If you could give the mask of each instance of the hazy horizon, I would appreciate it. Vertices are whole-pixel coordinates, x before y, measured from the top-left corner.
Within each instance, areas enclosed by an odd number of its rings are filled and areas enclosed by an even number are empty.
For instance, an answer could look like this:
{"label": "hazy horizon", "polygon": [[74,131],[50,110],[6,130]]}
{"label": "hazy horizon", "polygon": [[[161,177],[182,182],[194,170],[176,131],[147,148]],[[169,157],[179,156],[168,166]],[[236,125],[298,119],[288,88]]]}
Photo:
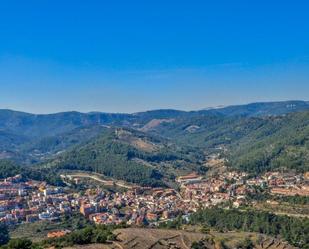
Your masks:
{"label": "hazy horizon", "polygon": [[85,114],[90,113],[97,113],[118,114],[132,114],[145,112],[149,111],[166,110],[184,111],[188,112],[193,111],[198,111],[210,109],[217,109],[234,106],[239,106],[252,104],[263,103],[275,103],[282,102],[299,101],[308,102],[309,104],[309,100],[305,100],[297,99],[299,100],[293,99],[286,99],[288,100],[267,101],[262,101],[233,104],[229,105],[223,105],[211,106],[195,109],[184,109],[164,108],[160,108],[150,109],[140,110],[133,112],[117,112],[103,111],[91,110],[87,111],[69,110],[60,111],[52,112],[43,112],[39,113],[15,109],[9,108],[0,108],[0,110],[6,110],[25,113],[37,115],[46,115],[53,114],[70,112],[74,112],[85,113]]}

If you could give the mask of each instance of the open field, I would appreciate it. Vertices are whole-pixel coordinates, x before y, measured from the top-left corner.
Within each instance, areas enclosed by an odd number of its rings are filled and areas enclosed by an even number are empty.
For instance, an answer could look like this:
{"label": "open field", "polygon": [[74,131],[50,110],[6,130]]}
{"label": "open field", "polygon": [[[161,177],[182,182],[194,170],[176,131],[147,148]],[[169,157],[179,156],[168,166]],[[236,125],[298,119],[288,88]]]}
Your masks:
{"label": "open field", "polygon": [[67,171],[61,175],[67,178],[69,177],[72,178],[88,178],[98,182],[104,185],[109,186],[115,185],[119,187],[128,189],[132,189],[133,185],[127,184],[126,182],[122,181],[117,181],[113,180],[105,179],[106,177],[103,175],[96,173],[87,172],[77,171],[73,171],[71,172]]}
{"label": "open field", "polygon": [[96,244],[92,244],[90,245],[84,245],[71,247],[67,247],[64,249],[119,249],[120,247],[115,246],[117,245],[110,245]]}
{"label": "open field", "polygon": [[[193,242],[207,238],[210,240],[206,244],[206,249],[218,249],[222,248],[219,241],[223,241],[230,248],[235,248],[237,243],[247,237],[256,242],[258,235],[254,233],[233,232],[223,233],[212,232],[209,234],[205,234],[197,232],[189,232],[181,230],[148,229],[138,228],[128,228],[126,229],[119,229],[115,231],[118,241],[111,244],[103,245],[95,244],[97,245],[81,246],[83,247],[78,246],[73,248],[102,249],[190,249]],[[254,249],[291,249],[294,248],[278,240],[264,237],[259,243],[255,243]]]}
{"label": "open field", "polygon": [[21,224],[16,227],[10,231],[11,238],[26,238],[30,239],[35,242],[39,242],[47,238],[48,232],[60,230],[69,230],[73,231],[80,228],[84,227],[89,224],[87,220],[82,216],[78,214],[79,215],[75,215],[68,217],[64,217],[57,221],[41,221],[33,223],[27,223]]}
{"label": "open field", "polygon": [[309,218],[309,205],[304,205],[294,204],[292,205],[288,203],[273,203],[259,202],[261,203],[257,203],[254,207],[254,209],[263,210],[263,211],[272,212],[277,215],[285,215],[293,217],[298,217]]}

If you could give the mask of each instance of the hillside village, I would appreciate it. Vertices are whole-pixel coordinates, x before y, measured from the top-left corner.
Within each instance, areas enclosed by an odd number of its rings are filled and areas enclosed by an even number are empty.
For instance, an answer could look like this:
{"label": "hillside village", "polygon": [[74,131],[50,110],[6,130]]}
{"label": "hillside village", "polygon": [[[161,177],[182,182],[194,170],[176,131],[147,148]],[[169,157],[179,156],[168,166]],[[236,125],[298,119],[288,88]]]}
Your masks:
{"label": "hillside village", "polygon": [[[232,171],[209,178],[204,178],[196,173],[178,177],[176,181],[179,186],[179,190],[162,188],[135,187],[124,192],[109,192],[100,188],[87,189],[84,194],[79,193],[68,188],[55,187],[39,181],[26,181],[19,175],[0,180],[0,222],[13,226],[24,223],[32,223],[45,220],[57,222],[63,215],[81,214],[94,223],[99,224],[120,224],[125,223],[132,226],[146,226],[155,227],[166,221],[172,220],[180,216],[184,218],[195,212],[200,208],[218,206],[226,208],[239,208],[245,205],[250,205],[252,201],[248,196],[258,195],[257,188],[263,189],[271,195],[282,196],[309,196],[309,173],[297,174],[274,172],[269,172],[259,177],[249,179],[247,173]],[[65,235],[71,231],[52,231],[47,237],[57,237]],[[80,182],[80,178],[76,177],[70,180]]]}

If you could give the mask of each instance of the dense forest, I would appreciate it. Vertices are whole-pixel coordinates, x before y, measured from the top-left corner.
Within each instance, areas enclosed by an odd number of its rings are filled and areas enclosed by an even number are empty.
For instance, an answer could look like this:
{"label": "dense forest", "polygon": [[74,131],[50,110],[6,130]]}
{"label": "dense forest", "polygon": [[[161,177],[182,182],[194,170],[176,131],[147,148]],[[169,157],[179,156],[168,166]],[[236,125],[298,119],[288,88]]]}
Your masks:
{"label": "dense forest", "polygon": [[[163,141],[133,130],[121,129],[112,129],[103,133],[96,139],[90,142],[72,149],[46,164],[51,168],[58,169],[81,170],[92,171],[103,174],[110,177],[135,183],[142,185],[153,186],[164,186],[163,176],[172,179],[175,177],[173,169],[188,170],[191,166],[191,170],[197,170],[202,159],[197,153],[183,147],[178,147],[172,144],[167,144]],[[168,166],[169,169],[163,173],[163,168]]]}
{"label": "dense forest", "polygon": [[230,164],[238,168],[254,173],[259,173],[265,171],[279,168],[296,170],[302,172],[309,171],[309,112],[302,112],[279,117],[268,118],[262,126],[252,132],[247,136],[231,144],[229,158],[231,159]]}

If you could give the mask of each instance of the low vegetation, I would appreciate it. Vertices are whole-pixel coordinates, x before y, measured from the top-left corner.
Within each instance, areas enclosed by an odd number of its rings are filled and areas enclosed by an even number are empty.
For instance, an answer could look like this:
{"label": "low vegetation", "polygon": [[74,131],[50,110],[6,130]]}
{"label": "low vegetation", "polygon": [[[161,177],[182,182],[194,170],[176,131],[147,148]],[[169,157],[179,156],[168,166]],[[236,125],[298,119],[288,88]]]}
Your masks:
{"label": "low vegetation", "polygon": [[[201,225],[213,228],[221,232],[228,231],[241,231],[254,232],[272,236],[280,236],[291,244],[301,248],[309,248],[309,219],[275,215],[271,213],[265,212],[254,211],[226,210],[218,208],[213,208],[211,209],[203,209],[191,215],[189,221],[190,225]],[[161,227],[170,228],[180,228],[187,222],[180,217],[175,220],[162,225]]]}
{"label": "low vegetation", "polygon": [[73,231],[77,230],[82,229],[90,225],[91,225],[90,221],[80,214],[77,213],[75,214],[61,217],[59,221],[42,221],[31,223],[20,224],[14,227],[9,230],[10,237],[13,239],[26,238],[30,239],[35,242],[42,241],[47,236],[48,232],[60,230],[68,230]]}
{"label": "low vegetation", "polygon": [[[52,247],[57,248],[61,248],[76,245],[82,245],[96,243],[105,243],[109,241],[115,240],[115,236],[112,232],[116,229],[125,227],[125,225],[93,225],[88,223],[87,225],[83,224],[75,224],[75,229],[73,229],[71,233],[59,238],[51,238],[39,241],[40,242],[33,242],[33,240],[30,240],[28,236],[9,239],[9,232],[6,226],[1,225],[0,234],[0,249],[31,249],[48,248]],[[69,220],[73,220],[71,218],[67,221],[69,225]],[[73,223],[75,219],[74,218]]]}
{"label": "low vegetation", "polygon": [[302,248],[308,248],[309,242],[309,219],[303,219],[285,216],[278,216],[270,213],[264,212],[252,211],[244,212],[237,210],[206,209],[196,213],[191,216],[190,221],[193,224],[206,224],[217,229],[230,231],[233,230],[238,230],[254,232],[275,236],[279,235],[294,246],[298,246]]}

